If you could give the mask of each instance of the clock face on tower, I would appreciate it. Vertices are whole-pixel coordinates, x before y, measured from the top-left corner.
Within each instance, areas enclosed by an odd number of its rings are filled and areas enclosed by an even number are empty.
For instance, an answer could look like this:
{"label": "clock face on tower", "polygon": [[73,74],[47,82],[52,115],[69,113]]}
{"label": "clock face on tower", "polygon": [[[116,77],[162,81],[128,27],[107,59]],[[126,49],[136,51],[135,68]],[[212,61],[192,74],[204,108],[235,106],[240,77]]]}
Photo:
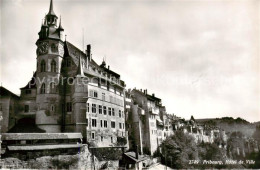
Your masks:
{"label": "clock face on tower", "polygon": [[48,49],[49,45],[48,42],[42,42],[40,43],[39,44],[37,50],[37,55],[40,55],[48,53]]}

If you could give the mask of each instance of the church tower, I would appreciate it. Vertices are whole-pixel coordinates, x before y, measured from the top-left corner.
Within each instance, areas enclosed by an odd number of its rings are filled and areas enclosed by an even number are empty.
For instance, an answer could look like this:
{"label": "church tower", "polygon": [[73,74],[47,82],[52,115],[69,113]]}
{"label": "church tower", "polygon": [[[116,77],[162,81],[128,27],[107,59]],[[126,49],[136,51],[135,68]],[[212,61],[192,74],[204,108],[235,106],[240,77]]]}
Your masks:
{"label": "church tower", "polygon": [[37,90],[36,103],[37,107],[36,118],[36,123],[38,127],[43,129],[47,132],[59,132],[61,128],[60,126],[61,118],[61,98],[59,92],[59,86],[61,65],[64,54],[64,30],[61,24],[61,18],[58,26],[58,18],[54,12],[53,7],[53,1],[51,0],[48,14],[44,18],[41,28],[40,32],[38,33],[39,37],[36,43],[37,47],[36,54],[37,52],[37,61],[36,80]]}

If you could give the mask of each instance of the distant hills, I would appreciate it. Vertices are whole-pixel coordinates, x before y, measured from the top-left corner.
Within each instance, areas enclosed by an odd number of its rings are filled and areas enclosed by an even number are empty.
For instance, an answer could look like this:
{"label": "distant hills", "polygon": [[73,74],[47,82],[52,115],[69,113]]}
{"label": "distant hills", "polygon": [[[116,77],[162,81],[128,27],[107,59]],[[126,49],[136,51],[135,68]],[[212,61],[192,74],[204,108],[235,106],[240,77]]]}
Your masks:
{"label": "distant hills", "polygon": [[233,132],[237,131],[241,131],[244,135],[248,137],[252,137],[252,136],[255,131],[257,125],[260,125],[260,122],[251,123],[239,117],[235,119],[231,117],[223,117],[221,118],[202,119],[195,119],[197,123],[202,124],[204,124],[210,126],[215,126],[220,128],[226,131],[227,135],[231,134]]}

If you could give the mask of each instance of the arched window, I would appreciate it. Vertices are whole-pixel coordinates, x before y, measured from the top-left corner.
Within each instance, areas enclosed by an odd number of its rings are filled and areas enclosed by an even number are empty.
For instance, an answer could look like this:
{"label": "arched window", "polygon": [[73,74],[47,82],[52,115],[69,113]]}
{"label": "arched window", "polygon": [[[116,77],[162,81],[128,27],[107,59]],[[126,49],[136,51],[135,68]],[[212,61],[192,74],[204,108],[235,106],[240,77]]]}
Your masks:
{"label": "arched window", "polygon": [[50,93],[56,93],[57,91],[56,84],[53,82],[51,82],[50,85]]}
{"label": "arched window", "polygon": [[42,60],[40,66],[41,64],[41,69],[40,67],[41,72],[45,72],[46,70],[46,65],[45,60]]}
{"label": "arched window", "polygon": [[56,72],[56,62],[53,60],[52,59],[51,66],[51,72]]}
{"label": "arched window", "polygon": [[43,94],[45,93],[45,83],[43,83],[40,90],[40,93]]}

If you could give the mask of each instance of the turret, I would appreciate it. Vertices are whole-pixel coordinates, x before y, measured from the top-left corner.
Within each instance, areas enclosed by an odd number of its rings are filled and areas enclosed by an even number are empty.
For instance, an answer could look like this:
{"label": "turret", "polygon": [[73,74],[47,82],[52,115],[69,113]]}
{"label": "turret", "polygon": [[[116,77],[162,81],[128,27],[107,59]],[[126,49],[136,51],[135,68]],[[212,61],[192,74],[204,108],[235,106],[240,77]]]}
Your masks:
{"label": "turret", "polygon": [[54,12],[53,7],[53,1],[51,0],[50,2],[50,6],[49,11],[47,15],[47,22],[49,26],[54,26],[52,27],[56,26],[58,17],[56,15]]}
{"label": "turret", "polygon": [[59,26],[57,30],[59,33],[59,35],[60,39],[64,41],[64,30],[61,24],[61,15],[60,17],[60,21]]}

